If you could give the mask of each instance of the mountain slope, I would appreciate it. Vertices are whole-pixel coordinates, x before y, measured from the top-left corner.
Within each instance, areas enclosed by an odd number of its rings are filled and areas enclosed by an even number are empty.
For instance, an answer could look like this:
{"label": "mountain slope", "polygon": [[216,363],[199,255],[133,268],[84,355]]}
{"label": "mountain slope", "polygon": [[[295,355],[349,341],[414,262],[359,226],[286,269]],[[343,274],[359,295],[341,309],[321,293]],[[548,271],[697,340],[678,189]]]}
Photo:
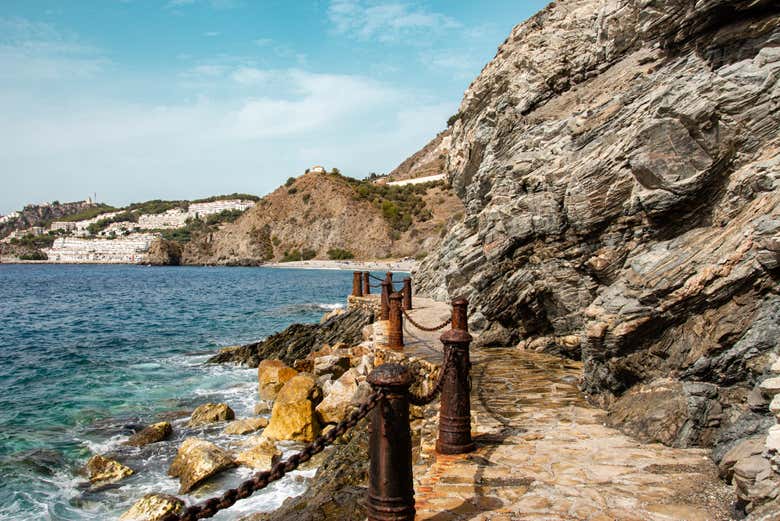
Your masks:
{"label": "mountain slope", "polygon": [[[780,243],[780,84],[780,7],[773,1],[567,0],[554,3],[527,22],[516,27],[466,93],[453,124],[446,169],[466,208],[466,217],[446,235],[440,248],[426,259],[416,277],[423,291],[440,299],[466,295],[473,307],[472,326],[482,332],[482,342],[557,352],[585,360],[584,388],[610,409],[611,418],[634,435],[671,444],[715,446],[718,459],[742,437],[763,433],[774,421],[767,411],[768,397],[757,388],[780,350],[775,326],[780,320],[780,297],[777,290]],[[682,403],[682,415],[663,404]],[[636,408],[635,396],[643,396],[648,406]]]}
{"label": "mountain slope", "polygon": [[309,172],[272,192],[233,223],[226,225],[219,230],[191,241],[185,245],[182,254],[182,264],[256,265],[265,262],[296,258],[301,255],[327,259],[331,249],[346,250],[361,260],[426,254],[438,242],[446,224],[453,215],[462,210],[462,205],[451,191],[442,186],[389,187],[356,180],[332,173]]}

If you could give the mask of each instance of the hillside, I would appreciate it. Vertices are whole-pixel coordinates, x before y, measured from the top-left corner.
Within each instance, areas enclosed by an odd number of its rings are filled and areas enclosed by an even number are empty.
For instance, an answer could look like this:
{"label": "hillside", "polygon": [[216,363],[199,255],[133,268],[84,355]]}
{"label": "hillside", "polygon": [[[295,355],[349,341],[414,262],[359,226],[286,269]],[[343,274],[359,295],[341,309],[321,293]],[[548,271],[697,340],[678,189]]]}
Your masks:
{"label": "hillside", "polygon": [[435,136],[431,141],[418,151],[404,161],[388,174],[388,181],[398,181],[441,174],[445,172],[446,161],[449,150],[451,129],[448,128]]}
{"label": "hillside", "polygon": [[287,183],[260,200],[258,204],[232,223],[227,224],[217,231],[200,235],[184,245],[181,262],[187,264],[255,265],[270,261],[297,260],[304,258],[330,258],[337,249],[361,259],[372,259],[424,255],[438,243],[448,221],[462,209],[461,203],[450,190],[441,186],[387,187],[342,176],[336,173],[310,172]]}
{"label": "hillside", "polygon": [[750,509],[769,499],[780,477],[769,469],[769,456],[779,451],[777,432],[763,442],[774,419],[767,408],[773,394],[759,387],[779,353],[780,180],[780,10],[774,1],[635,1],[568,0],[556,2],[513,31],[467,91],[452,124],[446,170],[467,211],[464,219],[449,230],[439,249],[427,257],[416,276],[424,293],[443,299],[464,294],[473,306],[471,325],[482,334],[481,343],[560,353],[585,361],[583,387],[595,401],[609,408],[608,421],[641,439],[674,445],[713,447],[716,461],[750,437],[757,437],[766,456],[750,461],[768,473],[740,478],[740,495]]}
{"label": "hillside", "polygon": [[88,213],[101,211],[103,206],[87,201],[82,201],[62,203],[55,201],[47,204],[32,204],[25,206],[22,210],[0,217],[0,238],[3,238],[14,232],[34,227],[47,227],[53,221]]}

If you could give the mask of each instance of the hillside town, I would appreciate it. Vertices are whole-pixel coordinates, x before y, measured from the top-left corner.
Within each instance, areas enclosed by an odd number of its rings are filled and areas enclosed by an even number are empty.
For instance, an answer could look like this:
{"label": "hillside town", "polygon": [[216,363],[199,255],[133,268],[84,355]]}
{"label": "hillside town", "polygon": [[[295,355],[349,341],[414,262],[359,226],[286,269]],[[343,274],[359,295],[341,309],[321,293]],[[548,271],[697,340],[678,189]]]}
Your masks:
{"label": "hillside town", "polygon": [[[232,212],[241,213],[254,206],[256,201],[244,199],[219,199],[211,201],[193,203],[169,209],[159,213],[147,213],[135,214],[122,209],[100,213],[91,218],[78,220],[56,220],[45,226],[32,226],[15,230],[1,239],[0,244],[13,244],[23,239],[50,236],[56,236],[49,247],[41,248],[42,257],[34,260],[39,262],[62,263],[136,264],[145,262],[145,256],[154,240],[162,236],[161,231],[183,228],[191,221]],[[20,218],[20,212],[13,212],[0,218],[0,224],[9,223]],[[86,207],[96,207],[90,198],[83,202]],[[51,206],[50,202],[38,206]]]}

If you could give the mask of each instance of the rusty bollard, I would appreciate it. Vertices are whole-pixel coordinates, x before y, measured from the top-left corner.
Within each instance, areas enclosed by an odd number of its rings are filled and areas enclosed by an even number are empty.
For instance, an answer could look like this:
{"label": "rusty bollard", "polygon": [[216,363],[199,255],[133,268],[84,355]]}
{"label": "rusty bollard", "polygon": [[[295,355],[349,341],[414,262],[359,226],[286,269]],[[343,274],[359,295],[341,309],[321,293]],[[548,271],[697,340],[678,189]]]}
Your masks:
{"label": "rusty bollard", "polygon": [[412,283],[411,278],[407,277],[403,279],[403,309],[408,310],[412,310]]}
{"label": "rusty bollard", "polygon": [[385,394],[372,413],[370,426],[369,453],[370,462],[368,498],[367,505],[368,521],[413,521],[415,516],[415,507],[412,466],[412,444],[409,420],[409,388],[414,378],[405,367],[399,364],[383,364],[369,374],[367,379],[376,391],[381,391]]}
{"label": "rusty bollard", "polygon": [[470,395],[471,388],[470,379],[470,363],[469,348],[472,338],[468,331],[467,302],[464,298],[452,302],[452,329],[443,333],[440,339],[444,346],[444,360],[451,360],[444,375],[441,391],[439,422],[439,433],[436,445],[437,452],[444,454],[459,454],[473,451],[475,447],[471,434]]}
{"label": "rusty bollard", "polygon": [[356,270],[353,274],[353,283],[352,296],[359,297],[363,297],[362,286],[362,274]]}
{"label": "rusty bollard", "polygon": [[370,273],[368,272],[363,272],[363,294],[367,296],[371,294],[370,287]]}
{"label": "rusty bollard", "polygon": [[381,303],[380,319],[384,321],[389,320],[389,300],[390,288],[391,284],[386,280],[381,282],[381,288],[380,305]]}
{"label": "rusty bollard", "polygon": [[388,342],[388,347],[393,350],[399,351],[403,350],[403,321],[402,302],[403,296],[399,293],[392,293],[390,296]]}
{"label": "rusty bollard", "polygon": [[390,285],[390,290],[388,294],[395,292],[395,290],[393,286],[393,282],[392,277],[393,276],[392,272],[386,272],[385,282],[386,280]]}

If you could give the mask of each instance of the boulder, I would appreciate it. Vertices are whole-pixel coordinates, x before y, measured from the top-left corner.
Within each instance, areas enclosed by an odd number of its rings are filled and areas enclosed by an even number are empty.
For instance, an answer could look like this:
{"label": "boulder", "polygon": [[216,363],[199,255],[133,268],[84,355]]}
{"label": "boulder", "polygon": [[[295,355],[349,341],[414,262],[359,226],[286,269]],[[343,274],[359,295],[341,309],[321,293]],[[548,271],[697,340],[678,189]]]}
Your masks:
{"label": "boulder", "polygon": [[340,316],[346,313],[346,310],[343,308],[336,308],[324,314],[320,321],[320,324],[323,324],[329,320],[335,317]]}
{"label": "boulder", "polygon": [[736,445],[725,454],[718,465],[720,477],[730,482],[734,473],[734,467],[739,461],[762,453],[764,449],[764,441],[763,437],[759,436],[744,440]]}
{"label": "boulder", "polygon": [[249,449],[241,452],[236,456],[235,460],[237,464],[259,470],[267,470],[281,458],[282,452],[276,448],[273,442],[266,440],[261,440],[260,442]]}
{"label": "boulder", "polygon": [[263,400],[274,400],[278,393],[285,383],[298,374],[298,371],[289,367],[283,362],[279,360],[263,360],[258,367],[259,397]]}
{"label": "boulder", "polygon": [[350,367],[350,357],[333,354],[314,358],[313,365],[313,371],[316,376],[320,376],[330,374],[337,379],[347,371]]}
{"label": "boulder", "polygon": [[234,420],[235,416],[234,411],[225,403],[207,403],[198,407],[194,410],[188,423],[188,427],[194,427],[222,421]]}
{"label": "boulder", "polygon": [[148,494],[139,500],[127,511],[119,518],[119,521],[162,521],[169,514],[182,514],[185,505],[183,501],[173,496],[161,494]]}
{"label": "boulder", "polygon": [[170,422],[162,421],[148,426],[131,436],[125,444],[127,445],[139,447],[166,440],[173,432]]}
{"label": "boulder", "polygon": [[235,435],[241,435],[251,433],[267,426],[269,421],[263,417],[257,417],[255,418],[248,418],[232,422],[226,426],[223,432],[226,434]]}
{"label": "boulder", "polygon": [[208,478],[227,468],[235,465],[233,458],[229,453],[211,442],[190,436],[182,443],[173,462],[168,470],[168,474],[172,477],[178,477],[180,481],[179,494],[187,493],[195,488]]}
{"label": "boulder", "polygon": [[99,455],[95,455],[90,458],[85,467],[89,480],[92,485],[98,486],[115,483],[133,474],[135,472],[128,467],[112,459]]}
{"label": "boulder", "polygon": [[776,376],[765,380],[759,385],[760,389],[767,395],[772,397],[780,393],[780,376]]}
{"label": "boulder", "polygon": [[320,433],[320,426],[315,413],[315,402],[319,397],[319,390],[313,377],[307,374],[299,374],[288,381],[281,389],[273,406],[270,423],[263,432],[263,438],[271,440],[291,440],[307,442],[311,441]]}
{"label": "boulder", "polygon": [[316,411],[320,420],[323,424],[333,423],[337,423],[345,417],[353,402],[355,395],[358,390],[358,382],[354,370],[350,370],[343,375],[329,386],[328,393],[322,401],[316,408]]}

